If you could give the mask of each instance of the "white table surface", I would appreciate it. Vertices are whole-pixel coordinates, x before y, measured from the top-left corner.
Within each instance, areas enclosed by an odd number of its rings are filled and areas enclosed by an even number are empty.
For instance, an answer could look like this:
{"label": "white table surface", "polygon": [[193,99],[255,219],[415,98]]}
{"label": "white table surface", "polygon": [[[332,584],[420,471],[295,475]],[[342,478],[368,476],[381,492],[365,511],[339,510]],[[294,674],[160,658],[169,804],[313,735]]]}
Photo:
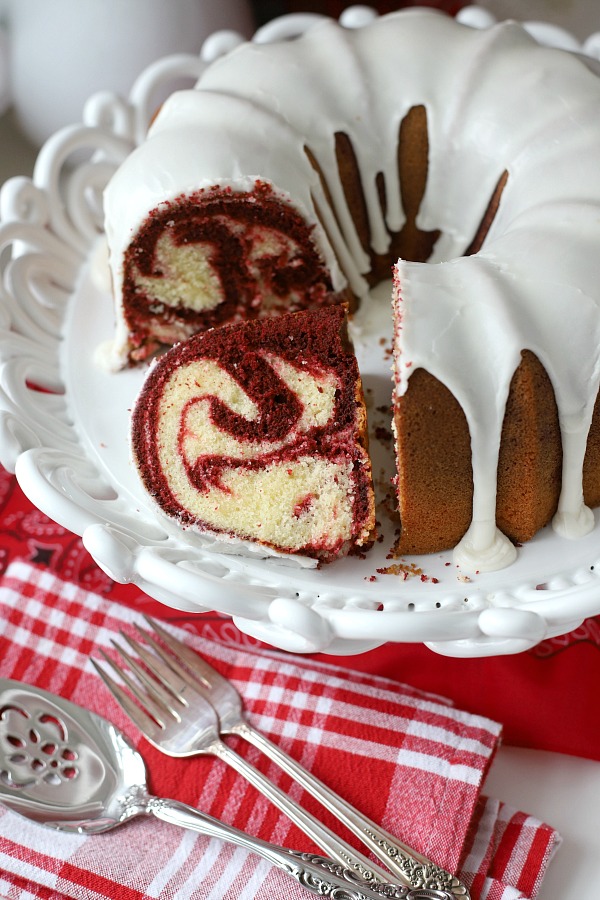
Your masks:
{"label": "white table surface", "polygon": [[600,888],[598,880],[600,853],[600,763],[560,754],[505,746],[501,747],[492,765],[485,788],[486,794],[500,799],[550,824],[560,832],[563,842],[551,864],[538,896],[540,900],[593,900],[600,895]]}
{"label": "white table surface", "polygon": [[[498,798],[521,810],[533,815],[553,826],[562,834],[563,842],[550,867],[538,900],[591,900],[600,895],[598,884],[600,865],[600,763],[559,754],[522,749],[507,746],[500,748],[491,768],[485,788],[487,794]],[[0,118],[0,185],[10,176],[32,174],[37,151],[19,133],[13,116],[10,112]]]}

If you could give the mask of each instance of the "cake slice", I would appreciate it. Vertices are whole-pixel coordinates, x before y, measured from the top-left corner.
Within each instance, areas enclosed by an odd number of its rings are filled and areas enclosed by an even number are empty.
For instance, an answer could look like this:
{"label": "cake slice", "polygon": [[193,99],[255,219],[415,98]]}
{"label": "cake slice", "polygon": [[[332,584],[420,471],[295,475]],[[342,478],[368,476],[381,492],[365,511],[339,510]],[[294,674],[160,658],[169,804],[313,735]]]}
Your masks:
{"label": "cake slice", "polygon": [[251,542],[264,547],[266,553],[300,554],[327,562],[373,542],[375,521],[371,466],[368,452],[367,421],[360,375],[348,334],[346,309],[339,306],[230,325],[202,333],[171,349],[152,367],[140,393],[132,415],[132,455],[143,484],[163,513],[181,526],[227,541]]}

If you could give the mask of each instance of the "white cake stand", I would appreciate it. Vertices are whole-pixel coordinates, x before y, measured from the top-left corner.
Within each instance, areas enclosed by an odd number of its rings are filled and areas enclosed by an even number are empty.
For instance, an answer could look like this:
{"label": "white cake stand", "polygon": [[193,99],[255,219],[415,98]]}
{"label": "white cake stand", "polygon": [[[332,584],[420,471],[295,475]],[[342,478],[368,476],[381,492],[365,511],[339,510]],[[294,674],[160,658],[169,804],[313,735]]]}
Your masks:
{"label": "white cake stand", "polygon": [[[16,474],[23,491],[41,511],[80,536],[98,565],[119,583],[133,582],[154,599],[190,613],[214,610],[230,615],[241,630],[286,651],[354,654],[388,642],[422,642],[441,654],[469,657],[521,652],[545,638],[571,631],[587,617],[600,613],[600,520],[587,538],[571,543],[546,530],[519,551],[517,563],[500,572],[468,576],[455,567],[449,554],[390,560],[396,524],[385,502],[393,466],[387,414],[391,397],[389,291],[385,285],[374,295],[368,316],[360,313],[352,327],[369,407],[374,470],[380,498],[381,539],[364,558],[351,557],[316,570],[292,560],[265,559],[249,548],[244,555],[166,525],[152,510],[131,468],[128,447],[129,411],[145,374],[144,367],[110,375],[96,363],[98,348],[111,337],[114,325],[112,300],[107,282],[102,229],[102,190],[116,167],[143,137],[153,110],[170,86],[197,78],[205,65],[243,39],[232,32],[221,32],[207,40],[199,57],[177,56],[160,61],[141,75],[126,101],[108,94],[95,95],[86,106],[82,125],[59,131],[40,151],[32,178],[9,179],[0,192],[0,462]],[[315,16],[288,16],[267,25],[253,39],[266,41],[297,33],[311,25]],[[593,54],[600,42],[592,37],[583,47],[561,30],[530,26],[540,40]],[[362,6],[346,12],[343,23],[351,28],[376,14]],[[489,24],[489,15],[471,7],[461,17],[475,27]]]}

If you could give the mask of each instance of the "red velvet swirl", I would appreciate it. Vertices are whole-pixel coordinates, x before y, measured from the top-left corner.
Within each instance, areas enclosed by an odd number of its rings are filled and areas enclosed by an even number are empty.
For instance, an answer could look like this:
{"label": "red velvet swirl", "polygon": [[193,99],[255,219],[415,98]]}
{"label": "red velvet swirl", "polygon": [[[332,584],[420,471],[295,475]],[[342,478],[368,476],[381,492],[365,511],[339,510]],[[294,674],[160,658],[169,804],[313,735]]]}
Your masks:
{"label": "red velvet swirl", "polygon": [[[319,306],[331,302],[333,289],[328,275],[313,242],[310,229],[296,212],[276,197],[270,187],[259,182],[252,193],[238,193],[224,189],[201,191],[163,204],[152,212],[130,245],[126,254],[123,290],[124,314],[131,332],[130,339],[134,346],[141,346],[149,336],[148,319],[159,320],[169,324],[180,322],[192,334],[242,317],[246,319],[258,316],[263,310],[264,297],[279,298],[282,311]],[[164,276],[157,258],[157,243],[166,230],[175,246],[202,244],[210,248],[210,259],[213,272],[220,284],[221,300],[214,308],[195,310],[186,305],[159,304],[136,283],[136,274],[159,279]],[[254,228],[274,236],[278,250],[249,258],[252,248],[244,234]]]}
{"label": "red velvet swirl", "polygon": [[[266,320],[223,327],[198,335],[168,352],[150,372],[132,415],[132,442],[139,471],[147,489],[167,514],[177,518],[182,524],[202,526],[174,495],[162,467],[157,447],[160,410],[165,406],[180,403],[177,449],[191,487],[204,494],[216,488],[227,491],[223,476],[231,469],[257,471],[275,463],[320,457],[351,470],[354,485],[356,522],[362,521],[370,501],[370,474],[365,471],[365,448],[356,435],[358,369],[345,332],[345,310],[341,307],[330,307],[319,311],[294,313]],[[215,361],[258,407],[258,416],[246,418],[201,384],[197,384],[197,392],[178,398],[176,391],[168,394],[175,373],[202,359]],[[304,404],[270,363],[269,357],[282,360],[320,378],[324,372],[334,372],[337,384],[331,418],[326,424],[300,425]],[[218,455],[208,449],[203,453],[202,434],[194,434],[193,416],[198,403],[207,404],[209,421],[218,431],[231,436],[232,442],[243,441],[254,445],[252,452],[242,458],[235,451]]]}

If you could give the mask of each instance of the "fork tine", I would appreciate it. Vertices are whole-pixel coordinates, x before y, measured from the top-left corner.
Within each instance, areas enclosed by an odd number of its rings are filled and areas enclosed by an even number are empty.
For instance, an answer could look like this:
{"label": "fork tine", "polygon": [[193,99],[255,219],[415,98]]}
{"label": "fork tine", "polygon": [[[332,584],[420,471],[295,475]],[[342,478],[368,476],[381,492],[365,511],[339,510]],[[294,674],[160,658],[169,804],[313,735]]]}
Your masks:
{"label": "fork tine", "polygon": [[149,626],[161,639],[177,657],[183,661],[190,668],[190,673],[195,680],[201,683],[205,689],[211,689],[211,678],[223,678],[220,674],[205,660],[195,651],[183,642],[175,638],[160,624],[148,616],[144,615],[145,620]]}
{"label": "fork tine", "polygon": [[[156,641],[151,632],[142,629],[138,626],[138,630],[144,637],[168,667],[187,685],[200,693],[206,698],[210,692],[211,684],[202,677],[202,673],[197,671],[199,667],[197,662],[202,662],[201,657],[185,645],[174,638],[161,628],[155,625],[149,617],[143,616],[149,624],[168,647],[170,652],[168,652]],[[181,666],[180,659],[187,665]]]}
{"label": "fork tine", "polygon": [[[96,660],[91,659],[92,664],[110,692],[120,706],[142,733],[146,735],[151,739],[157,740],[162,729],[160,725],[146,714],[102,667],[98,664]],[[101,649],[100,651],[108,663],[113,664],[110,659]]]}
{"label": "fork tine", "polygon": [[[174,700],[183,705],[188,705],[182,694],[183,690],[187,683],[181,677],[175,680],[178,675],[169,665],[168,660],[151,652],[142,644],[134,638],[122,633],[122,636],[143,662],[156,681],[152,680],[149,686],[161,694],[166,705],[172,707]],[[139,677],[148,685],[148,675],[138,666]],[[146,632],[138,627],[138,632],[146,639]]]}
{"label": "fork tine", "polygon": [[[139,684],[134,681],[126,670],[118,666],[116,662],[102,650],[101,651],[105,661],[124,683],[143,706],[148,707],[148,711],[152,714],[158,717],[161,711],[157,707],[149,708],[153,706],[152,699],[146,696],[141,690]],[[113,641],[111,641],[114,648],[120,655],[124,657],[132,670],[135,671],[135,662],[130,658],[128,658],[120,646]],[[160,725],[162,724],[159,717],[157,719]],[[162,713],[164,716],[164,709]]]}
{"label": "fork tine", "polygon": [[[126,673],[117,669],[141,704],[150,708],[151,714],[158,713],[158,717],[167,715],[170,719],[181,720],[181,716],[177,707],[186,706],[187,702],[173,691],[166,691],[153,668],[152,661],[147,652],[138,642],[121,632],[121,637],[129,643],[133,650],[139,654],[146,664],[148,671],[123,647],[113,642],[113,645],[138,679],[138,685]],[[162,725],[167,725],[163,720]]]}
{"label": "fork tine", "polygon": [[[103,654],[107,663],[125,684],[145,711],[153,717],[161,728],[166,727],[165,717],[179,721],[180,717],[173,705],[173,696],[167,694],[159,683],[152,680],[137,660],[132,657],[124,648],[114,641],[110,641],[114,648],[129,668],[137,677],[137,682],[133,679],[126,669],[117,665],[113,659]],[[121,631],[121,637],[127,639],[126,635]],[[136,649],[134,641],[133,649]]]}
{"label": "fork tine", "polygon": [[105,653],[103,654],[107,663],[125,684],[145,711],[155,718],[161,728],[165,727],[165,714],[172,717],[173,713],[166,702],[161,703],[156,691],[153,697],[149,692],[142,689],[148,677],[135,660],[119,645],[115,641],[111,641],[114,648],[134,673],[138,676],[139,682],[135,681],[125,668],[121,667]]}

